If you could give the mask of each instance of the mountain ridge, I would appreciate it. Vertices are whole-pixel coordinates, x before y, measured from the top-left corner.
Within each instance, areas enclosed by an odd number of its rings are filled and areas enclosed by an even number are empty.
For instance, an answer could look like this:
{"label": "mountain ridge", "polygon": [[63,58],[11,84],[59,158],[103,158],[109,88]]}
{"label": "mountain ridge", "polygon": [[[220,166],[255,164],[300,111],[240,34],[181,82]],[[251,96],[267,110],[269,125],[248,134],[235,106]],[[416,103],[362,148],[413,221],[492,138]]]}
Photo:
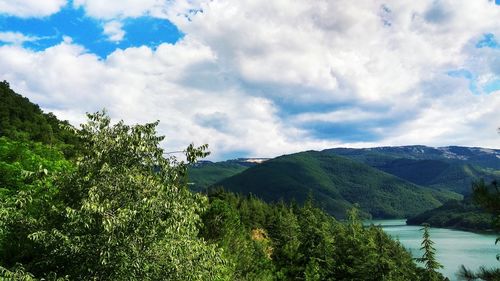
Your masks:
{"label": "mountain ridge", "polygon": [[459,197],[454,193],[421,187],[371,167],[363,163],[346,158],[319,151],[306,151],[277,157],[245,170],[240,173],[220,181],[211,187],[221,186],[226,189],[234,192],[246,194],[253,194],[267,201],[277,201],[282,200],[303,202],[310,192],[324,209],[337,216],[344,217],[346,210],[358,202],[362,210],[376,217],[406,217],[440,205],[446,200]]}

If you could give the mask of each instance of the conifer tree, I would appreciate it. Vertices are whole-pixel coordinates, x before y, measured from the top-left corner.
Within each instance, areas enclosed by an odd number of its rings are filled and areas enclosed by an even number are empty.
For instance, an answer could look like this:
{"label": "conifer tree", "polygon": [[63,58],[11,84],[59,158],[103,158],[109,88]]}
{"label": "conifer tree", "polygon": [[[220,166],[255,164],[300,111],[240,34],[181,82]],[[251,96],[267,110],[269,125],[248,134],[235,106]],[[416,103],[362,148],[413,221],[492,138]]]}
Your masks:
{"label": "conifer tree", "polygon": [[426,281],[432,281],[439,280],[439,275],[437,272],[437,270],[444,267],[437,261],[435,256],[436,252],[435,248],[433,246],[434,242],[430,239],[429,226],[428,224],[423,224],[423,228],[419,229],[423,232],[423,240],[421,244],[422,247],[420,249],[424,251],[423,257],[415,259],[417,262],[424,263],[425,267],[425,271],[426,273],[424,279]]}

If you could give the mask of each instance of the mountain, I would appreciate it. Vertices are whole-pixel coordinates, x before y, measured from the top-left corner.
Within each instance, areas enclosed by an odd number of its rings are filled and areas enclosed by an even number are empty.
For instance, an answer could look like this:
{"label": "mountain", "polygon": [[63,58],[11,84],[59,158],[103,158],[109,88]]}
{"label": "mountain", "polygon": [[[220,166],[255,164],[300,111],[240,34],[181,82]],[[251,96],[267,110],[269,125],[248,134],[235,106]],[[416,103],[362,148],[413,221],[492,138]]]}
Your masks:
{"label": "mountain", "polygon": [[492,228],[493,215],[487,212],[480,207],[474,204],[470,198],[466,198],[462,201],[452,200],[437,208],[426,211],[416,216],[408,218],[407,224],[412,225],[421,225],[425,222],[431,226],[436,227],[458,229],[473,231],[480,231],[491,230]]}
{"label": "mountain", "polygon": [[471,183],[476,180],[481,179],[491,180],[500,176],[500,150],[471,147],[461,147],[455,146],[435,148],[424,146],[402,146],[398,147],[383,147],[359,149],[347,148],[338,148],[325,150],[326,153],[343,156],[369,165],[380,170],[391,174],[416,184],[425,186],[436,189],[444,189],[460,193],[466,195],[470,193],[471,189]]}
{"label": "mountain", "polygon": [[67,121],[59,121],[56,116],[51,113],[45,113],[40,109],[38,105],[34,104],[24,97],[16,93],[11,89],[8,82],[4,81],[0,83],[0,137],[4,136],[14,140],[27,140],[49,144],[55,144],[65,146],[62,148],[66,155],[74,153],[72,148],[79,143],[74,133],[68,128],[69,124]]}
{"label": "mountain", "polygon": [[500,150],[496,149],[492,149],[475,147],[463,147],[457,146],[439,147],[437,148],[419,145],[410,145],[408,146],[378,147],[372,148],[363,148],[359,149],[353,148],[339,148],[327,149],[326,151],[356,159],[369,162],[374,161],[379,158],[393,159],[402,158],[420,160],[447,160],[451,161],[458,160],[463,161],[469,164],[482,166],[486,168],[500,169]]}
{"label": "mountain", "polygon": [[201,161],[189,167],[188,172],[189,180],[191,189],[195,191],[202,191],[214,184],[224,179],[240,173],[248,168],[257,165],[269,159],[265,158],[239,158],[237,159],[229,160],[221,162]]}
{"label": "mountain", "polygon": [[281,199],[288,201],[296,200],[300,203],[304,201],[310,193],[314,198],[326,211],[339,217],[344,217],[345,211],[355,203],[359,204],[361,209],[376,218],[384,218],[407,217],[438,206],[452,198],[460,198],[458,194],[452,192],[435,190],[419,186],[376,169],[358,161],[334,155],[328,152],[308,151],[279,157],[261,163],[233,176],[220,181],[213,187],[220,186],[231,191],[246,194],[253,194],[267,201],[277,201]]}

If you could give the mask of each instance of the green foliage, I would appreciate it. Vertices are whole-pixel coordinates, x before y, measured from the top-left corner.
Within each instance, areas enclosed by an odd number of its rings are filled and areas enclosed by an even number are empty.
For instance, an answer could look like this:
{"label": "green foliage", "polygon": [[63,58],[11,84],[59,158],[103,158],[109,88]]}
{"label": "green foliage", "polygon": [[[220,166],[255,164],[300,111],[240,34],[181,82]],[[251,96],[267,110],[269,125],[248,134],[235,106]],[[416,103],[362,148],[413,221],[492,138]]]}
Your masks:
{"label": "green foliage", "polygon": [[[497,180],[492,181],[490,185],[486,185],[484,181],[480,180],[473,185],[473,199],[479,204],[484,207],[487,211],[491,213],[493,217],[493,226],[496,232],[500,233],[500,192]],[[498,244],[500,241],[500,237],[497,237],[495,244]],[[496,259],[500,261],[500,254],[498,254]]]}
{"label": "green foliage", "polygon": [[321,280],[319,264],[313,259],[306,265],[305,273],[304,273],[306,281],[319,281]]}
{"label": "green foliage", "polygon": [[428,224],[424,224],[422,229],[423,233],[423,240],[421,244],[422,247],[420,249],[424,251],[423,257],[415,259],[417,262],[424,263],[425,269],[425,276],[424,281],[435,281],[441,279],[437,270],[444,267],[436,260],[435,253],[435,249],[433,246],[434,242],[430,239],[429,226]]}
{"label": "green foliage", "polygon": [[27,141],[14,141],[4,137],[0,137],[0,194],[8,194],[17,191],[27,185],[32,184],[34,180],[38,178],[37,175],[45,174],[64,171],[69,168],[70,164],[64,157],[62,153],[59,149],[38,143]]}
{"label": "green foliage", "polygon": [[0,83],[0,137],[3,136],[16,140],[26,140],[40,142],[60,146],[64,153],[68,156],[75,156],[75,147],[78,147],[79,141],[74,132],[73,128],[65,121],[60,121],[51,113],[46,114],[42,112],[38,105],[31,103],[28,99],[17,94],[11,89],[8,82],[4,81]]}
{"label": "green foliage", "polygon": [[53,185],[59,179],[63,173],[73,170],[73,164],[65,160],[61,151],[55,148],[44,145],[40,143],[12,141],[4,137],[0,137],[0,265],[13,266],[15,262],[26,261],[40,255],[38,249],[28,237],[32,233],[42,228],[50,226],[50,222],[46,221],[48,216],[58,215],[54,212],[53,205],[59,189]]}
{"label": "green foliage", "polygon": [[[491,184],[486,184],[484,180],[479,180],[473,186],[473,199],[490,213],[493,215],[493,226],[496,231],[500,233],[500,192],[497,181],[492,181]],[[495,281],[500,280],[500,268],[486,268],[482,267],[477,271],[472,271],[463,266],[462,267],[459,273],[462,280],[478,280]],[[500,243],[500,237],[497,237],[495,244]],[[500,260],[500,254],[497,254],[497,260]]]}
{"label": "green foliage", "polygon": [[492,179],[500,175],[500,160],[496,157],[500,152],[499,150],[493,152],[478,148],[458,147],[450,147],[439,149],[423,146],[405,146],[401,147],[382,147],[366,149],[360,149],[342,148],[332,149],[325,151],[332,154],[344,156],[363,163],[406,180],[415,184],[426,186],[435,189],[441,189],[453,191],[465,195],[470,194],[470,189],[471,183],[481,178],[488,179]]}
{"label": "green foliage", "polygon": [[458,229],[473,231],[484,231],[492,229],[492,215],[476,204],[472,199],[468,197],[461,201],[451,200],[439,207],[422,213],[407,220],[407,224],[412,225],[420,225],[426,223],[433,227],[438,227]]}
{"label": "green foliage", "polygon": [[234,272],[233,279],[238,280],[273,280],[273,266],[266,252],[266,244],[260,241],[252,239],[252,230],[258,229],[254,224],[251,226],[244,225],[241,213],[238,209],[239,204],[241,203],[239,198],[232,194],[224,193],[218,193],[213,195],[208,209],[203,216],[203,226],[200,233],[206,240],[217,244],[225,250],[225,256],[229,261]]}
{"label": "green foliage", "polygon": [[203,218],[204,227],[200,234],[208,240],[216,243],[222,247],[230,263],[234,266],[235,274],[233,278],[237,280],[369,280],[377,281],[382,280],[398,281],[403,280],[419,281],[421,275],[410,254],[397,242],[393,240],[379,228],[374,226],[363,227],[356,209],[349,211],[349,219],[343,223],[338,221],[314,205],[312,198],[308,199],[302,207],[281,202],[269,205],[253,196],[244,197],[218,190],[210,194],[210,206]]}
{"label": "green foliage", "polygon": [[[103,113],[89,114],[89,120],[78,133],[82,143],[82,156],[77,159],[74,169],[68,169],[61,175],[49,175],[50,180],[43,180],[37,187],[47,189],[47,181],[53,187],[51,193],[34,192],[29,189],[30,197],[20,191],[2,202],[0,213],[2,217],[2,245],[16,245],[18,252],[0,260],[5,277],[16,271],[17,264],[21,264],[26,272],[36,278],[54,279],[67,276],[71,280],[227,280],[231,275],[231,270],[226,264],[221,251],[198,237],[198,229],[201,221],[199,215],[206,207],[206,198],[201,195],[192,193],[187,189],[186,178],[187,165],[172,158],[165,159],[159,144],[163,137],[156,136],[156,123],[132,126],[128,126],[120,122],[111,126],[111,120]],[[206,146],[197,149],[191,145],[186,151],[188,161],[194,161],[199,157],[206,155]],[[11,233],[20,235],[17,239]]]}
{"label": "green foliage", "polygon": [[[476,202],[482,206],[488,211],[493,214],[496,215],[500,214],[500,192],[497,180],[492,181],[491,184],[487,185],[484,180],[480,180],[473,185],[473,198]],[[500,224],[498,222],[494,225],[500,229]]]}
{"label": "green foliage", "polygon": [[359,204],[362,211],[368,213],[377,218],[388,218],[407,217],[438,206],[452,198],[460,198],[457,194],[433,190],[415,185],[358,162],[324,152],[309,151],[279,157],[250,168],[217,184],[231,191],[246,194],[254,194],[267,201],[276,202],[282,199],[287,201],[296,200],[300,203],[304,202],[309,191],[312,191],[314,198],[324,209],[338,217],[345,217],[345,211],[355,203]]}
{"label": "green foliage", "polygon": [[191,185],[190,188],[196,191],[204,191],[210,186],[226,178],[230,177],[239,173],[249,168],[238,163],[227,161],[228,162],[210,163],[196,163],[195,165],[191,165],[188,169],[189,180]]}
{"label": "green foliage", "polygon": [[481,267],[476,271],[472,271],[464,266],[465,265],[462,265],[459,272],[458,277],[459,275],[460,280],[475,281],[473,280],[495,281],[496,281],[500,280],[500,268],[489,268]]}

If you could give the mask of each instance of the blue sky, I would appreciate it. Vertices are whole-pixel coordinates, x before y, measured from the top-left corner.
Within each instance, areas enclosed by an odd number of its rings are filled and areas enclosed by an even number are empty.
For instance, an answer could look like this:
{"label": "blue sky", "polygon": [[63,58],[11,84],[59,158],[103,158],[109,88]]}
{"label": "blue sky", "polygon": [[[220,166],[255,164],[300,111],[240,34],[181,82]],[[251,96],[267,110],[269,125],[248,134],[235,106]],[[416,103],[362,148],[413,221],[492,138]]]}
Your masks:
{"label": "blue sky", "polygon": [[103,26],[105,21],[87,16],[83,8],[74,8],[68,5],[59,12],[47,17],[39,18],[21,18],[4,14],[0,16],[0,28],[5,31],[18,32],[31,37],[35,37],[40,39],[24,43],[23,46],[36,51],[40,51],[57,44],[62,41],[64,36],[72,38],[74,43],[82,45],[90,52],[104,58],[117,49],[125,49],[131,47],[138,47],[143,45],[154,48],[162,43],[176,43],[183,35],[174,24],[167,20],[154,18],[145,16],[122,20],[123,30],[126,34],[122,40],[116,41],[112,41],[105,35]]}
{"label": "blue sky", "polygon": [[414,3],[395,1],[362,1],[356,4],[349,0],[319,1],[300,0],[288,5],[261,0],[249,1],[124,0],[120,1],[76,0],[0,0],[0,79],[9,81],[14,89],[50,111],[76,125],[84,120],[84,113],[106,108],[112,117],[133,123],[160,120],[159,132],[167,136],[166,149],[177,150],[192,142],[210,144],[213,160],[240,157],[266,157],[309,149],[321,149],[338,146],[363,147],[385,145],[421,144],[434,146],[459,145],[499,147],[497,108],[500,104],[500,1],[426,0]]}

